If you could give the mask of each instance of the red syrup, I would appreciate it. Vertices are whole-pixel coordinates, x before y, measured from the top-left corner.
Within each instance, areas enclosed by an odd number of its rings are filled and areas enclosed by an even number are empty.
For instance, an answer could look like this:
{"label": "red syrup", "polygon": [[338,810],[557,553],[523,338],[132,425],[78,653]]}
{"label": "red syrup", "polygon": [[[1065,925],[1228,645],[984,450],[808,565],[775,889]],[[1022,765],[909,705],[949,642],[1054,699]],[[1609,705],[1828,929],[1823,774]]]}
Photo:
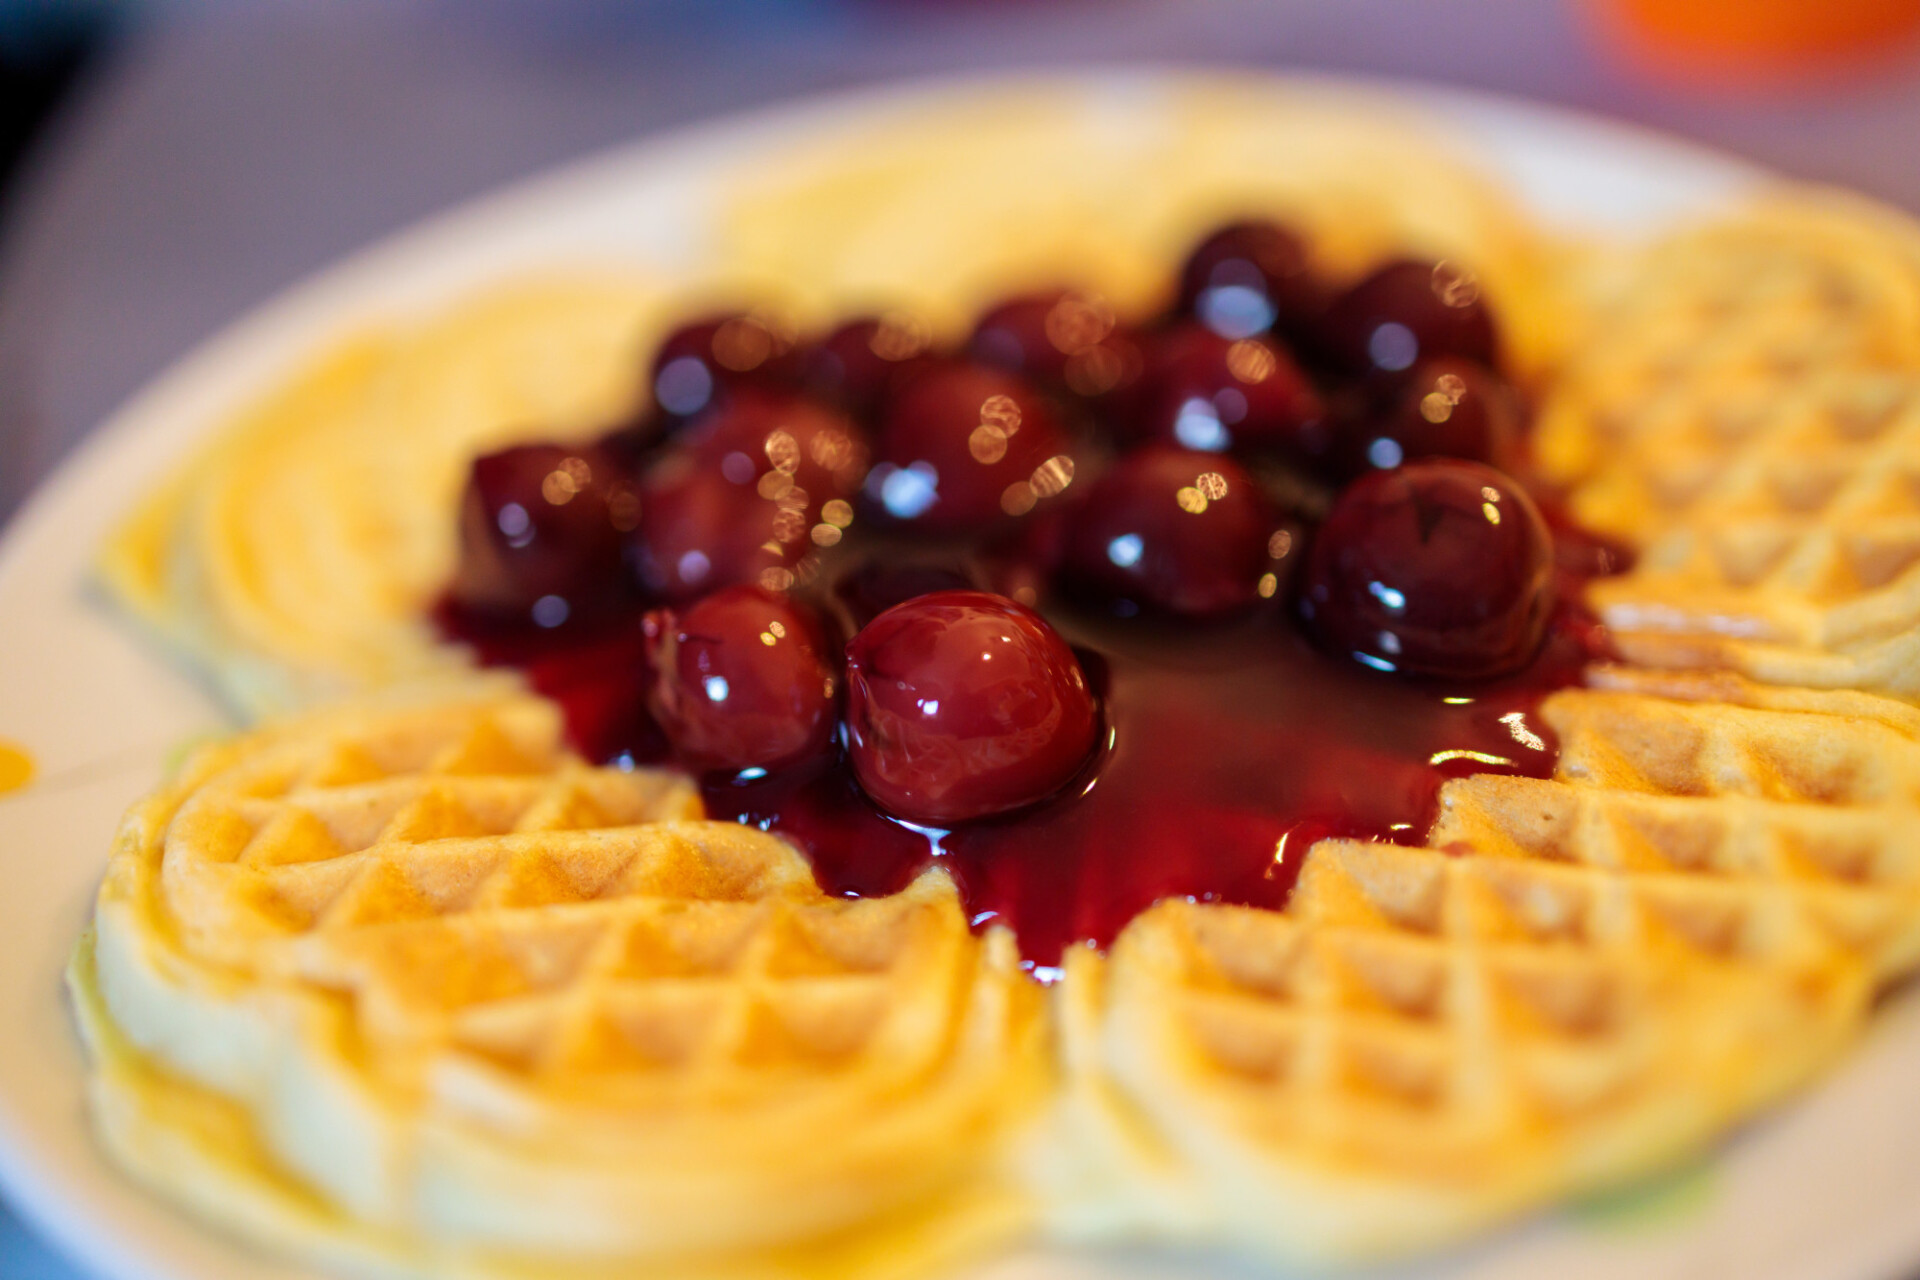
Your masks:
{"label": "red syrup", "polygon": [[481,666],[518,668],[533,690],[561,707],[569,738],[577,751],[593,760],[627,765],[664,763],[670,759],[670,744],[646,710],[645,640],[639,608],[610,611],[585,623],[571,619],[550,630],[524,620],[465,608],[450,598],[440,600],[431,618],[443,637],[467,646]]}
{"label": "red syrup", "polygon": [[[1079,777],[1051,799],[1012,814],[939,828],[913,826],[882,813],[860,792],[839,748],[777,772],[708,773],[700,782],[709,814],[778,832],[806,852],[825,891],[844,896],[891,894],[935,862],[951,871],[974,926],[1009,925],[1034,976],[1051,981],[1066,947],[1083,941],[1104,947],[1139,912],[1170,895],[1276,909],[1286,906],[1308,846],[1326,836],[1417,843],[1432,821],[1443,782],[1476,773],[1549,777],[1558,746],[1537,710],[1549,692],[1578,684],[1586,664],[1607,655],[1605,632],[1576,604],[1560,604],[1540,653],[1521,671],[1493,681],[1427,681],[1376,672],[1318,650],[1276,602],[1240,622],[1197,627],[1049,611],[1049,619],[1078,649],[1101,702],[1102,743]],[[446,635],[470,645],[484,664],[520,667],[536,690],[561,704],[577,747],[593,758],[641,765],[668,759],[666,742],[644,713],[645,673],[637,615],[553,631],[493,621],[444,604],[435,617]],[[1613,568],[1620,557],[1606,548],[1580,548],[1562,527],[1560,599],[1576,602],[1584,579]]]}
{"label": "red syrup", "polygon": [[[860,320],[802,348],[749,313],[688,326],[669,338],[655,361],[650,402],[635,425],[604,440],[602,454],[556,461],[535,447],[475,468],[463,530],[463,575],[434,617],[485,665],[510,665],[563,708],[573,743],[589,758],[631,766],[673,761],[668,735],[649,717],[645,601],[691,609],[729,581],[807,582],[793,593],[840,630],[840,641],[890,605],[937,590],[986,588],[1031,601],[1025,588],[1052,579],[1061,597],[1040,602],[1046,621],[1075,649],[1099,705],[1098,744],[1080,772],[1050,797],[1004,814],[989,806],[955,812],[994,813],[936,829],[885,814],[861,789],[845,756],[846,725],[811,757],[699,779],[708,813],[786,836],[809,857],[822,888],[847,897],[899,891],[931,864],[950,870],[975,927],[1010,925],[1034,977],[1051,981],[1070,945],[1106,946],[1141,911],[1170,896],[1279,909],[1286,905],[1314,841],[1328,837],[1418,843],[1435,819],[1442,785],[1478,773],[1549,777],[1558,744],[1539,716],[1540,704],[1612,656],[1604,630],[1582,606],[1583,586],[1627,567],[1628,554],[1575,526],[1538,484],[1473,478],[1465,490],[1459,454],[1526,476],[1525,408],[1489,362],[1501,346],[1476,282],[1456,265],[1390,262],[1342,292],[1314,279],[1303,246],[1286,228],[1262,220],[1224,226],[1194,249],[1182,271],[1179,310],[1143,327],[1121,324],[1096,299],[1034,294],[994,308],[981,320],[971,346],[984,365],[937,350],[907,325]],[[1342,518],[1334,487],[1379,466],[1400,469],[1408,492]],[[858,487],[831,473],[814,444],[870,430],[873,470]],[[1538,651],[1515,671],[1540,621],[1550,571],[1554,601]],[[1474,616],[1526,624],[1461,641]],[[860,471],[867,448],[829,452],[840,472]],[[835,419],[792,398],[818,396],[859,419]],[[632,574],[602,572],[612,537]],[[1233,444],[1254,456],[1246,469],[1215,452]],[[979,539],[955,552],[928,535]],[[728,634],[689,638],[725,652]],[[1451,481],[1418,460],[1442,455]]]}

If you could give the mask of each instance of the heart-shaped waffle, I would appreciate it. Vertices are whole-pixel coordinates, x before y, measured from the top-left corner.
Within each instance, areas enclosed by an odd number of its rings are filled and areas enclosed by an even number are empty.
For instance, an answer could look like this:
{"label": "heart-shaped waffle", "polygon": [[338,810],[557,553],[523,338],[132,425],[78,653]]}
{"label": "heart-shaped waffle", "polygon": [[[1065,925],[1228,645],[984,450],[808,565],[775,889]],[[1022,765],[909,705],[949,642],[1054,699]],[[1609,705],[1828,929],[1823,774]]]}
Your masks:
{"label": "heart-shaped waffle", "polygon": [[1136,919],[1105,956],[1076,955],[1063,985],[1071,1120],[1088,1167],[1051,1163],[1061,1231],[1099,1236],[1126,1229],[1230,1240],[1282,1258],[1352,1259],[1433,1246],[1523,1208],[1620,1181],[1669,1162],[1805,1080],[1858,1032],[1875,991],[1920,960],[1920,863],[1908,834],[1920,818],[1920,715],[1905,705],[1856,695],[1788,695],[1749,688],[1739,705],[1613,691],[1566,691],[1543,708],[1563,747],[1552,781],[1480,776],[1450,783],[1424,848],[1332,841],[1314,846],[1284,914],[1172,900]]}
{"label": "heart-shaped waffle", "polygon": [[[803,1273],[818,1253],[837,1271],[859,1270],[834,1239],[897,1219],[914,1224],[901,1258],[1023,1216],[994,1175],[1000,1148],[1044,1081],[1038,992],[1020,976],[1005,936],[973,937],[945,874],[932,871],[892,898],[828,899],[791,846],[747,827],[699,821],[696,794],[672,775],[590,768],[558,746],[558,714],[537,699],[511,698],[331,713],[270,728],[204,751],[123,826],[75,980],[102,1064],[94,1095],[106,1141],[133,1170],[165,1188],[222,1186],[246,1211],[202,1205],[281,1246],[409,1259],[427,1253],[454,1270],[520,1258]],[[176,1176],[162,1157],[185,1146],[182,1097],[214,1111],[271,1178]],[[347,1228],[305,1233],[295,1208],[318,1201]],[[193,1159],[217,1167],[223,1153],[202,1143]]]}

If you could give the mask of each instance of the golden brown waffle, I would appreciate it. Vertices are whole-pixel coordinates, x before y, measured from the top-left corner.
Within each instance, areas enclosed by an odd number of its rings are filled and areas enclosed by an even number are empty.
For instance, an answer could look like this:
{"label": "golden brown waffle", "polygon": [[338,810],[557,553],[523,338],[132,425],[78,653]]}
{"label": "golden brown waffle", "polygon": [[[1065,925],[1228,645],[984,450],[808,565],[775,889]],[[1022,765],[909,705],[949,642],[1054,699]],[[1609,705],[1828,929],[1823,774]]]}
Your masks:
{"label": "golden brown waffle", "polygon": [[[1167,901],[1132,923],[1106,957],[1075,955],[1065,980],[1067,1053],[1076,1122],[1096,1168],[1055,1163],[1061,1231],[1108,1235],[1118,1225],[1236,1241],[1278,1256],[1351,1259],[1433,1246],[1491,1220],[1657,1168],[1801,1082],[1856,1033],[1876,988],[1920,961],[1920,855],[1909,835],[1920,820],[1920,713],[1881,698],[1740,690],[1724,681],[1695,693],[1736,694],[1733,702],[1683,701],[1634,692],[1572,691],[1550,698],[1543,713],[1563,741],[1555,780],[1478,777],[1449,783],[1426,849],[1328,841],[1312,848],[1286,913]],[[1131,1169],[1133,1199],[1115,1199],[1115,1166]]]}
{"label": "golden brown waffle", "polygon": [[[554,709],[529,697],[419,709],[344,712],[284,725],[209,750],[126,821],[98,904],[96,945],[78,980],[140,1070],[102,1066],[103,1091],[159,1076],[237,1108],[260,1159],[397,1257],[429,1247],[458,1262],[521,1256],[585,1263],[617,1258],[722,1274],[805,1273],[802,1255],[852,1228],[902,1215],[1020,1218],[1015,1197],[993,1195],[996,1152],[1044,1079],[1037,1038],[1039,993],[1022,980],[1005,937],[973,938],[946,876],[932,872],[894,898],[831,900],[785,842],[738,825],[700,822],[692,788],[667,774],[591,769],[559,748]],[[109,1144],[132,1170],[190,1197],[145,1158],[157,1139],[126,1118],[165,1115],[120,1095],[96,1106]],[[252,1228],[280,1247],[309,1247],[285,1224]],[[921,1221],[911,1253],[948,1229]]]}
{"label": "golden brown waffle", "polygon": [[1878,690],[1920,699],[1920,232],[1903,217],[1847,197],[1800,194],[1653,246],[1610,304],[1600,306],[1543,408],[1539,447],[1551,475],[1573,486],[1572,507],[1580,520],[1642,548],[1634,573],[1596,585],[1593,595],[1630,660],[1671,667],[1728,667],[1777,684]]}

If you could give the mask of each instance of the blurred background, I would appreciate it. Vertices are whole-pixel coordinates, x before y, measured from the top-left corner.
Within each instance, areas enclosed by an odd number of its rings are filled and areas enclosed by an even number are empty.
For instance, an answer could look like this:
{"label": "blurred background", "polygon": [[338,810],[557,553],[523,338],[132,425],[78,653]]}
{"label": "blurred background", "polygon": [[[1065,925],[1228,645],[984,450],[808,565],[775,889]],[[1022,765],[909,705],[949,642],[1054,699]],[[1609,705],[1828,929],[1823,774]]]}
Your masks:
{"label": "blurred background", "polygon": [[[1585,109],[1685,134],[1801,178],[1839,182],[1920,211],[1920,0],[938,0],[338,0],[262,5],[243,0],[0,0],[0,521],[119,402],[211,332],[330,260],[436,210],[538,169],[689,121],[812,93],[970,69],[1152,63],[1330,71],[1455,84]],[[0,1206],[0,1276],[8,1280],[79,1280],[49,1255]]]}

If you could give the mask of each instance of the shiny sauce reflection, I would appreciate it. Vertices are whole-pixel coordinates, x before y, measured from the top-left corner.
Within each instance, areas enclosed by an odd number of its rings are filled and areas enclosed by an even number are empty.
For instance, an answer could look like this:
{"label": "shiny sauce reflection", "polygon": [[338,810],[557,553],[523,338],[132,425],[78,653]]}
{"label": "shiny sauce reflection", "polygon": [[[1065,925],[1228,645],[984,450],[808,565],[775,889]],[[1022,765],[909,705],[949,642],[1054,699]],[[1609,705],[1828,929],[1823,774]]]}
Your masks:
{"label": "shiny sauce reflection", "polygon": [[[807,853],[825,890],[850,897],[894,893],[935,861],[951,870],[975,925],[1009,924],[1035,976],[1050,977],[1070,944],[1106,945],[1133,916],[1168,895],[1276,909],[1286,905],[1309,845],[1326,836],[1415,843],[1431,825],[1445,781],[1478,773],[1544,777],[1552,774],[1558,743],[1537,712],[1548,693],[1578,683],[1585,666],[1607,654],[1606,634],[1578,604],[1577,582],[1605,563],[1569,575],[1543,649],[1521,672],[1490,682],[1446,683],[1383,674],[1317,650],[1274,598],[1244,621],[1210,626],[1173,626],[1048,610],[1050,618],[1079,649],[1103,703],[1104,744],[1079,778],[1051,800],[1014,814],[938,831],[885,817],[860,793],[838,752],[773,774],[758,769],[702,779],[709,814],[778,831]],[[576,745],[591,758],[648,764],[668,759],[666,741],[645,714],[638,615],[583,632],[487,629],[445,606],[438,617],[445,632],[474,646],[483,663],[520,667],[537,690],[561,703]],[[804,592],[831,613],[829,582]]]}
{"label": "shiny sauce reflection", "polygon": [[975,924],[1010,924],[1035,974],[1049,976],[1067,946],[1083,941],[1105,946],[1134,915],[1168,895],[1278,909],[1286,904],[1309,844],[1329,836],[1409,842],[1428,829],[1445,780],[1478,772],[1547,777],[1557,746],[1536,712],[1545,692],[1576,682],[1598,633],[1586,626],[1561,625],[1534,664],[1512,678],[1463,690],[1380,675],[1316,652],[1278,613],[1224,630],[1150,638],[1063,622],[1078,643],[1095,645],[1094,678],[1103,690],[1109,744],[1080,780],[1052,800],[1014,815],[941,831],[910,826],[882,816],[860,796],[844,766],[830,759],[779,777],[709,777],[703,790],[711,812],[779,831],[805,849],[829,892],[866,896],[896,891],[933,860],[951,869]]}

